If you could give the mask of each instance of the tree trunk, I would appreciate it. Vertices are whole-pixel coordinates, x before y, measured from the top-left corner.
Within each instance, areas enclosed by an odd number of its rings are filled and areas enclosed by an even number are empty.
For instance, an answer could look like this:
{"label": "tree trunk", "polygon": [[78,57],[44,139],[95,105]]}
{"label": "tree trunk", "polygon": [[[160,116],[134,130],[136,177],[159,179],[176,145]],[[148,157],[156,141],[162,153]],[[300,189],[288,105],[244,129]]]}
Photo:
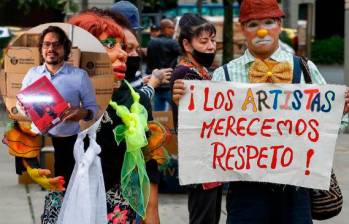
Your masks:
{"label": "tree trunk", "polygon": [[81,3],[81,11],[89,9],[88,8],[88,0],[82,0]]}
{"label": "tree trunk", "polygon": [[202,15],[202,0],[197,0],[197,4],[196,2],[197,7],[197,11],[199,15]]}
{"label": "tree trunk", "polygon": [[232,7],[233,0],[223,0],[224,11],[224,15],[223,34],[223,62],[224,64],[229,62],[229,61],[233,59],[234,54],[233,49],[233,31],[232,26],[233,22]]}

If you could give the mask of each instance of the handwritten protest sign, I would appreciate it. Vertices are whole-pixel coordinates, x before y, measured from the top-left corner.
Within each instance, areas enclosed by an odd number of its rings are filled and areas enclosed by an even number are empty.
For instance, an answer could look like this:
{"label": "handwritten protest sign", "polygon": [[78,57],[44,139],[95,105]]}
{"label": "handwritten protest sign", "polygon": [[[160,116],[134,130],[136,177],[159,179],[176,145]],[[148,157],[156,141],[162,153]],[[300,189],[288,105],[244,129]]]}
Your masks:
{"label": "handwritten protest sign", "polygon": [[180,183],[184,185],[189,184],[219,181],[252,181],[278,183],[320,189],[328,189],[337,135],[343,111],[345,86],[334,85],[248,84],[225,82],[199,81],[185,81],[188,91],[180,101],[179,110],[178,142],[179,154],[179,173]]}

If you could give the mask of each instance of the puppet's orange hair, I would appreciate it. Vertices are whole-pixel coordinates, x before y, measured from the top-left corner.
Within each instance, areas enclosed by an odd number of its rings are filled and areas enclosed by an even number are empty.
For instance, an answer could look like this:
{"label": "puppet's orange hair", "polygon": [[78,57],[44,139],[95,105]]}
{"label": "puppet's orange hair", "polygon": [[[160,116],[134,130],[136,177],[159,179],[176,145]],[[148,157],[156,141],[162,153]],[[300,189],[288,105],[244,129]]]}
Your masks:
{"label": "puppet's orange hair", "polygon": [[68,23],[78,26],[86,30],[96,37],[98,38],[103,32],[104,32],[111,36],[112,37],[119,38],[122,40],[121,41],[125,42],[125,38],[124,33],[122,29],[112,18],[107,15],[103,15],[102,13],[94,11],[87,11],[83,12],[79,13],[81,14],[76,15],[69,19]]}

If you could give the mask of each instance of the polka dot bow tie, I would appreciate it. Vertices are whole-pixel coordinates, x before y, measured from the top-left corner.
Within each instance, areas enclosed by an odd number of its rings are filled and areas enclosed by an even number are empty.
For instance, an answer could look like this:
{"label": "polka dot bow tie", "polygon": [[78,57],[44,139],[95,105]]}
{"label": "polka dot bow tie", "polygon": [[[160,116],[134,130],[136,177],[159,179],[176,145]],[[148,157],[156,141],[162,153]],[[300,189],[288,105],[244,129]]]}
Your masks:
{"label": "polka dot bow tie", "polygon": [[290,64],[287,62],[279,62],[267,59],[265,60],[256,59],[251,66],[249,72],[248,76],[251,83],[292,83],[293,74],[292,73]]}

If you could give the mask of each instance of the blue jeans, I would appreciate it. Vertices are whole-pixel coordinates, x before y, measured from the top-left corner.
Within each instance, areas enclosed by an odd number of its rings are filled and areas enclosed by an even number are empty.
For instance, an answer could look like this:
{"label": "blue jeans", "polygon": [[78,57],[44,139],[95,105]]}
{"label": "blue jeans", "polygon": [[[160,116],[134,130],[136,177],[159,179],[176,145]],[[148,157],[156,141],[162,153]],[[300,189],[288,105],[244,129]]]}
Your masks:
{"label": "blue jeans", "polygon": [[308,189],[286,185],[271,184],[267,183],[247,182],[231,182],[229,188],[227,196],[227,224],[312,224],[310,195]]}
{"label": "blue jeans", "polygon": [[153,100],[153,110],[156,111],[165,111],[169,110],[169,106],[171,105],[172,99],[171,91],[169,90],[156,90],[155,93]]}

